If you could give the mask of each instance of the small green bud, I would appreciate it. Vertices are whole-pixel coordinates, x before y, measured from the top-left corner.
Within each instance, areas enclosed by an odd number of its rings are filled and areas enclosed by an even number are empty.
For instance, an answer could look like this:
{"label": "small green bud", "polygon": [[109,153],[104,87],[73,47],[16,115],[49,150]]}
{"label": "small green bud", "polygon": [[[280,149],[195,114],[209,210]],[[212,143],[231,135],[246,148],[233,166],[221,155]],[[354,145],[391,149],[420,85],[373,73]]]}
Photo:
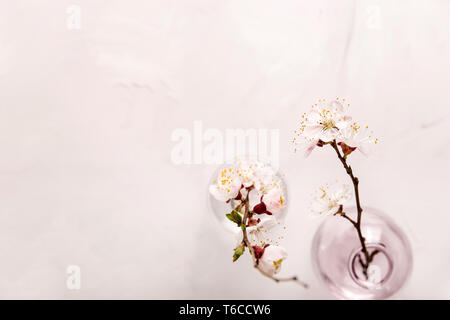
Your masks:
{"label": "small green bud", "polygon": [[242,244],[240,245],[234,249],[233,262],[234,262],[245,252],[245,248],[244,244]]}

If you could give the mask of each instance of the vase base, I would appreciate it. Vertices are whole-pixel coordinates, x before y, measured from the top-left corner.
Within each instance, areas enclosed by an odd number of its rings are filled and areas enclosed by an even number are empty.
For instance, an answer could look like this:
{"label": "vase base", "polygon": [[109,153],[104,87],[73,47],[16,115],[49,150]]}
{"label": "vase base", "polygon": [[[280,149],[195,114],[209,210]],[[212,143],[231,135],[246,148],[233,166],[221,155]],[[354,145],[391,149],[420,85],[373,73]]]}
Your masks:
{"label": "vase base", "polygon": [[[364,267],[366,258],[361,248],[361,243],[354,226],[344,219],[334,216],[327,217],[316,232],[312,245],[312,259],[317,275],[333,294],[342,299],[384,299],[390,297],[402,287],[409,277],[412,267],[412,254],[409,242],[405,234],[390,218],[373,208],[365,207],[361,228],[361,232],[364,237],[369,258],[372,254],[372,259],[366,271]],[[355,207],[346,208],[346,214],[351,217],[357,217],[357,211]]]}
{"label": "vase base", "polygon": [[381,244],[366,244],[368,254],[373,256],[372,260],[367,270],[362,266],[365,261],[365,256],[361,249],[355,250],[351,255],[349,261],[349,272],[353,280],[361,287],[370,290],[379,288],[388,281],[392,273],[393,264],[391,259],[385,249],[385,246]]}

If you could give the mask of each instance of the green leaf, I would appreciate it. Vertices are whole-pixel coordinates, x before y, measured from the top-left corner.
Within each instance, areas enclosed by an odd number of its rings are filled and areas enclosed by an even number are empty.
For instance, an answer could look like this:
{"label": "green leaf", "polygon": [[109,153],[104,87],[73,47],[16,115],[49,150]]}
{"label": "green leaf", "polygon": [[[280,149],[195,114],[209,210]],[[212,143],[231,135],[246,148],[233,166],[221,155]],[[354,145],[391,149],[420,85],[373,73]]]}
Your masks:
{"label": "green leaf", "polygon": [[242,244],[240,245],[234,249],[233,262],[235,262],[245,251],[245,246]]}
{"label": "green leaf", "polygon": [[235,223],[239,226],[242,224],[242,218],[240,214],[237,210],[234,210],[230,213],[225,216],[231,221]]}
{"label": "green leaf", "polygon": [[237,210],[233,210],[232,213],[233,217],[234,215],[235,222],[239,225],[241,225],[242,221],[242,219],[241,215]]}
{"label": "green leaf", "polygon": [[226,216],[230,221],[235,222],[233,216],[230,214],[226,214]]}

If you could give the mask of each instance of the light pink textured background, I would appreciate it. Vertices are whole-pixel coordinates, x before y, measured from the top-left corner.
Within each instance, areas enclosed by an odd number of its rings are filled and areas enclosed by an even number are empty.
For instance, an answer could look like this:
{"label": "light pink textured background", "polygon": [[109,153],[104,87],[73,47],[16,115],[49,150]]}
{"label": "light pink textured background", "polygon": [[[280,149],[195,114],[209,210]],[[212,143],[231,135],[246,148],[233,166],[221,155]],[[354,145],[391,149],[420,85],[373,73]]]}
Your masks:
{"label": "light pink textured background", "polygon": [[[353,156],[351,162],[361,181],[362,201],[391,215],[410,236],[415,256],[414,270],[408,286],[393,298],[450,298],[450,250],[448,196],[450,150],[449,145],[450,1],[206,1],[123,1],[38,1],[0,0],[0,298],[192,298],[299,299],[332,298],[314,277],[310,261],[310,243],[320,219],[312,219],[307,209],[311,191],[334,176],[345,179],[343,170],[328,152],[314,153],[307,161],[292,153],[289,143],[299,115],[318,98],[346,97],[352,104],[354,118],[371,125],[382,141],[372,157]],[[252,270],[248,257],[232,265],[230,258],[235,239],[220,229],[206,205],[206,186],[215,166],[199,165],[174,165],[170,159],[172,131],[177,128],[191,129],[194,120],[200,120],[208,128],[280,128],[280,168],[286,175],[290,191],[289,230],[284,244],[291,255],[283,267],[283,274],[298,274],[312,286],[307,292],[294,284],[275,285]],[[71,291],[66,288],[66,266],[80,265],[82,273],[81,290]],[[81,7],[81,30],[66,29],[66,8],[73,3]]]}

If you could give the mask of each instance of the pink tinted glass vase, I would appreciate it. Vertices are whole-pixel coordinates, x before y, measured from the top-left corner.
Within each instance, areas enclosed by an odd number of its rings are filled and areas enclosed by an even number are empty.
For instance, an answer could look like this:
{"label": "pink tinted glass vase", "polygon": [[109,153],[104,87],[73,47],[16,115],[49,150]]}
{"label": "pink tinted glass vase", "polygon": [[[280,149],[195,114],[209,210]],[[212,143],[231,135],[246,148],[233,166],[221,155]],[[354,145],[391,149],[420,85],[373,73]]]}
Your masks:
{"label": "pink tinted glass vase", "polygon": [[[369,253],[377,251],[365,274],[360,259],[364,259],[360,242],[355,227],[347,220],[339,216],[328,216],[318,229],[314,237],[312,247],[312,259],[314,268],[318,276],[334,295],[342,299],[384,299],[396,293],[406,282],[411,272],[412,266],[412,253],[408,239],[401,229],[387,216],[372,208],[365,208],[362,214],[362,233],[366,240],[366,246]],[[356,209],[351,207],[344,210],[346,214],[356,220]]]}

